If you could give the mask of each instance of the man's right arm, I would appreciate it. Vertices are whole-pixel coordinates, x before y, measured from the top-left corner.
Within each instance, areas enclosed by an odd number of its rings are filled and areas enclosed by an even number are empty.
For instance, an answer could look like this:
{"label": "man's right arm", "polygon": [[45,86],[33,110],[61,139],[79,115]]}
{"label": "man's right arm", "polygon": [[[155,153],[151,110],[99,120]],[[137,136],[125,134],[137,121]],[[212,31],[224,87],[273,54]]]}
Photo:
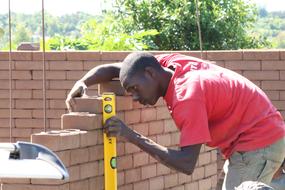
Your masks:
{"label": "man's right arm", "polygon": [[80,97],[84,94],[86,93],[87,87],[96,84],[109,81],[115,78],[119,77],[119,73],[121,68],[121,63],[113,63],[109,64],[106,64],[95,67],[85,74],[82,78],[78,80],[72,88],[67,97],[66,101],[66,105],[69,111],[72,111],[75,105],[74,101],[74,97]]}

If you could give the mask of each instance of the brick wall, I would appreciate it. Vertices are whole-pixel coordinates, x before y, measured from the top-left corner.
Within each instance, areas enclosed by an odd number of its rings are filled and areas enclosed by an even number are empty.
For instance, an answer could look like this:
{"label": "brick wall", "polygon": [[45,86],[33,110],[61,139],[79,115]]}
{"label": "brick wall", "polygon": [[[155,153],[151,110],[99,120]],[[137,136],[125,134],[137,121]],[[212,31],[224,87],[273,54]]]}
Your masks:
{"label": "brick wall", "polygon": [[[94,113],[66,114],[64,99],[76,80],[82,76],[91,68],[98,65],[122,60],[129,52],[50,52],[46,53],[47,118],[47,133],[39,133],[43,131],[42,68],[42,52],[12,52],[12,80],[13,98],[12,141],[23,140],[30,141],[31,133],[33,142],[43,144],[57,152],[68,168],[71,175],[71,181],[67,183],[45,180],[2,180],[2,189],[11,190],[40,189],[66,189],[70,190],[81,189],[103,189],[103,172],[102,135],[100,130],[101,122],[101,110],[90,110]],[[214,189],[217,181],[217,164],[217,157],[216,150],[203,146],[195,171],[190,177],[169,169],[158,163],[152,158],[138,148],[128,143],[119,141],[118,146],[118,181],[119,189]],[[263,89],[284,116],[285,112],[285,51],[208,51],[203,53],[203,58],[213,61],[219,65],[241,73]],[[143,107],[132,102],[130,97],[119,97],[118,115],[133,128],[163,145],[170,147],[176,147],[179,139],[179,135],[161,99],[155,107]],[[0,51],[0,141],[5,142],[9,141],[10,132],[9,127],[9,65],[8,61],[9,53]],[[97,85],[87,92],[91,95],[97,95]],[[200,57],[200,52],[180,52],[189,55]],[[100,100],[93,99],[92,103],[100,105]],[[81,122],[75,126],[73,121]],[[79,130],[67,130],[74,127]]]}

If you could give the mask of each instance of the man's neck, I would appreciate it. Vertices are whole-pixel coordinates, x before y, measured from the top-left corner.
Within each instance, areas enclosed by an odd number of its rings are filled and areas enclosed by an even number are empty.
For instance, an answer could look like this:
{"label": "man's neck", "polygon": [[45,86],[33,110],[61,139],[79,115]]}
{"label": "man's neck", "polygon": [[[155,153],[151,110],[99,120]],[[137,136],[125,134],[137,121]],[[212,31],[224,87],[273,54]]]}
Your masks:
{"label": "man's neck", "polygon": [[160,80],[161,85],[162,95],[164,97],[167,91],[169,84],[170,81],[174,73],[174,71],[168,68],[163,68],[164,70],[162,74],[161,81]]}

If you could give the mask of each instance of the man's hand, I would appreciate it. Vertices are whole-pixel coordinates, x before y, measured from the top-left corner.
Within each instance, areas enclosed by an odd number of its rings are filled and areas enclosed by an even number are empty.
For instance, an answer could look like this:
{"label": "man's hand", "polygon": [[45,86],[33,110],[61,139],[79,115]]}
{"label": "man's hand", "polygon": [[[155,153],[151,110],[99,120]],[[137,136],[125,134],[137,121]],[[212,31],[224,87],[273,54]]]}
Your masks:
{"label": "man's hand", "polygon": [[103,128],[105,133],[106,133],[108,137],[122,137],[126,140],[128,140],[128,136],[130,135],[132,130],[124,124],[121,120],[114,116],[106,120],[105,124]]}
{"label": "man's hand", "polygon": [[69,93],[65,102],[68,110],[69,110],[69,112],[73,111],[75,106],[74,98],[76,97],[80,97],[84,95],[86,95],[87,87],[84,83],[85,82],[79,81],[77,81]]}

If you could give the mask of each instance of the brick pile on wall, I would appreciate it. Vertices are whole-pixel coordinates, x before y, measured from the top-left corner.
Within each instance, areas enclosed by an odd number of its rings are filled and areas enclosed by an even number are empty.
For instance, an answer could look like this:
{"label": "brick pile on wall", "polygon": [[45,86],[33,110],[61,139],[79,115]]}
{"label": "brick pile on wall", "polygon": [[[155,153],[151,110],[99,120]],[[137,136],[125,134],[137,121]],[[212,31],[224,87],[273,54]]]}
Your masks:
{"label": "brick pile on wall", "polygon": [[[60,138],[61,145],[48,145],[58,153],[68,167],[72,177],[71,183],[66,183],[50,181],[44,183],[38,180],[3,180],[3,188],[13,190],[18,188],[22,190],[31,188],[40,189],[75,189],[85,185],[91,187],[103,179],[102,158],[91,158],[90,150],[102,152],[102,139],[98,129],[83,128],[79,130],[67,130],[61,129],[61,116],[67,113],[64,101],[68,92],[76,80],[80,78],[90,69],[97,65],[120,61],[130,52],[46,52],[47,116],[47,130],[53,132],[38,134],[43,131],[42,68],[42,52],[12,52],[12,106],[13,110],[12,123],[12,141],[22,140],[29,141],[31,133],[35,142],[45,136],[49,139]],[[200,160],[212,160],[210,161],[199,161],[196,171],[191,177],[177,173],[164,167],[132,145],[120,141],[118,145],[119,163],[123,168],[119,168],[119,183],[120,189],[130,189],[141,186],[151,188],[155,182],[159,188],[163,182],[163,188],[186,189],[195,189],[200,185],[202,189],[209,189],[207,185],[203,188],[201,184],[210,184],[210,179],[206,173],[206,166],[217,167],[217,165],[213,164],[214,160],[221,160],[214,156],[216,151],[203,146]],[[221,66],[235,71],[248,78],[264,90],[277,108],[285,116],[285,51],[259,51],[249,50],[247,51],[211,51],[203,52],[203,58],[212,61]],[[117,113],[136,130],[143,129],[147,131],[139,131],[166,146],[175,146],[172,142],[178,141],[178,134],[170,118],[158,119],[168,111],[161,105],[154,107],[140,107],[135,103],[132,107]],[[9,123],[9,52],[0,52],[0,142],[8,142],[10,134]],[[84,177],[80,176],[80,171],[92,162],[90,167],[99,168],[97,174],[83,174]],[[89,133],[98,137],[96,143],[89,138],[89,145],[82,145],[80,139],[87,139]],[[154,168],[156,165],[156,176],[152,176],[154,172],[146,178],[141,176]],[[86,118],[93,117],[85,113],[78,113],[73,117]],[[200,52],[182,52],[180,53],[200,57]],[[87,92],[91,95],[97,94],[97,85]],[[148,160],[148,164],[142,164],[134,165],[136,159],[142,161]],[[86,157],[81,157],[75,162],[76,154],[83,155],[88,153],[88,162]],[[137,124],[134,116],[139,112],[141,121]],[[156,119],[144,121],[145,118],[154,117],[152,114],[156,115]],[[216,172],[211,178],[211,183],[216,180]],[[73,141],[63,140],[72,138],[77,139]],[[175,187],[166,185],[176,183]],[[172,126],[170,131],[166,132],[168,127]],[[222,162],[215,161],[221,167]],[[139,179],[132,179],[136,176],[142,177]],[[203,176],[197,180],[194,176]],[[79,128],[81,127],[69,126],[71,128]],[[153,52],[157,54],[166,52]],[[55,185],[43,185],[49,183]],[[151,130],[158,130],[157,133]],[[154,125],[159,127],[150,127]],[[46,143],[38,141],[38,143]]]}

